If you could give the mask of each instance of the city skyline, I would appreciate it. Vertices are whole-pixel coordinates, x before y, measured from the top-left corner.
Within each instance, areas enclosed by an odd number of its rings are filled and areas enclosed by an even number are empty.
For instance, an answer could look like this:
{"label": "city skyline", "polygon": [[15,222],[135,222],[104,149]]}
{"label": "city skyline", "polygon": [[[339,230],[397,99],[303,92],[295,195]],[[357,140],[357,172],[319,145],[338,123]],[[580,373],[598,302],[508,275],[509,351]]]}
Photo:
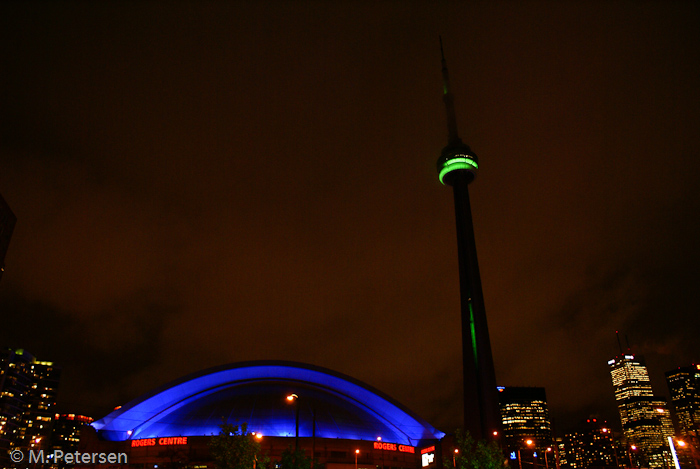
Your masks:
{"label": "city skyline", "polygon": [[[237,423],[245,415],[248,430],[265,438],[292,438],[295,432],[304,437],[306,449],[314,452],[316,437],[324,441],[321,457],[329,457],[328,441],[338,442],[330,454],[336,464],[340,453],[347,459],[348,450],[374,442],[373,448],[415,454],[434,454],[438,440],[444,454],[451,454],[455,435],[445,435],[392,399],[364,383],[332,370],[286,361],[254,361],[212,368],[190,375],[144,395],[97,421],[84,433],[80,429],[94,420],[88,416],[54,413],[60,370],[54,363],[41,361],[24,350],[6,349],[3,353],[0,393],[4,403],[0,438],[13,461],[34,451],[60,451],[60,455],[76,451],[91,454],[113,454],[125,447],[177,446],[183,450],[182,457],[193,457],[201,463],[207,460],[207,439],[217,433],[222,413]],[[622,460],[654,461],[653,467],[668,467],[670,455],[659,452],[660,441],[651,430],[662,422],[655,422],[657,406],[667,404],[653,394],[643,359],[625,353],[608,362],[621,416],[625,423],[625,435],[613,432],[607,422],[590,417],[571,433],[552,435],[545,390],[538,387],[498,387],[500,414],[504,432],[497,438],[506,456],[518,465],[553,460],[569,468],[615,466]],[[695,381],[700,374],[700,365],[666,373],[680,412],[693,408],[698,399]],[[674,433],[666,416],[663,433],[670,438]],[[364,465],[371,455],[366,451],[361,453]],[[687,428],[677,433],[687,442]],[[683,453],[683,467],[689,463],[689,454]],[[291,388],[304,395],[292,394],[283,399]],[[383,464],[383,455],[375,453],[374,458]],[[301,414],[298,399],[306,400]],[[292,396],[296,404],[291,408],[287,402]],[[348,418],[348,406],[353,407],[352,418]],[[429,465],[433,459],[428,457],[422,462]],[[136,458],[150,457],[142,452]],[[184,405],[165,405],[169,401]],[[685,446],[679,437],[678,446]]]}
{"label": "city skyline", "polygon": [[595,412],[617,427],[614,395],[605,363],[617,353],[614,331],[628,334],[633,353],[645,355],[654,391],[668,397],[663,372],[700,361],[696,335],[700,252],[698,127],[700,60],[700,5],[678,2],[599,4],[423,3],[362,5],[305,3],[176,4],[111,2],[98,4],[7,3],[0,6],[3,21],[0,90],[0,192],[17,218],[0,283],[1,345],[25,349],[64,366],[58,405],[64,410],[97,417],[156,386],[210,366],[255,359],[288,359],[338,370],[381,389],[441,429],[459,425],[462,375],[458,275],[451,194],[436,180],[434,164],[446,140],[438,36],[444,39],[461,136],[479,156],[480,172],[470,190],[480,268],[498,385],[545,387],[555,434]]}
{"label": "city skyline", "polygon": [[[696,381],[700,375],[700,365],[680,366],[666,372],[667,384],[672,398],[668,400],[654,391],[651,386],[644,358],[626,352],[608,361],[615,398],[623,430],[615,431],[618,437],[628,439],[628,443],[636,439],[633,428],[629,434],[625,425],[648,417],[649,411],[656,417],[658,411],[663,410],[658,427],[663,428],[664,438],[674,435],[682,437],[694,434],[698,398]],[[552,444],[554,438],[560,438],[568,433],[590,430],[592,421],[604,432],[613,431],[614,426],[593,413],[559,434],[552,433],[545,388],[536,386],[518,387],[497,386],[499,401],[499,417],[503,425],[501,439],[510,445],[524,442],[526,437],[537,441],[536,448],[544,448]],[[3,374],[11,370],[22,373],[28,362],[32,366],[29,375],[38,382],[49,379],[38,387],[41,396],[39,408],[54,416],[61,364],[40,360],[24,349],[3,348]],[[11,375],[9,381],[3,378],[0,384],[9,386],[13,391],[2,395],[6,398],[32,401],[38,397],[35,385],[27,387],[31,392],[18,391],[22,387]],[[56,418],[74,420],[77,414],[69,412],[61,414],[56,413]],[[241,362],[238,366],[278,363],[274,361]],[[78,415],[77,422],[81,423],[94,417]],[[281,361],[290,365],[314,367],[309,364]],[[9,405],[8,408],[20,408],[23,406]],[[173,382],[181,382],[184,376]],[[114,410],[123,407],[119,404]]]}

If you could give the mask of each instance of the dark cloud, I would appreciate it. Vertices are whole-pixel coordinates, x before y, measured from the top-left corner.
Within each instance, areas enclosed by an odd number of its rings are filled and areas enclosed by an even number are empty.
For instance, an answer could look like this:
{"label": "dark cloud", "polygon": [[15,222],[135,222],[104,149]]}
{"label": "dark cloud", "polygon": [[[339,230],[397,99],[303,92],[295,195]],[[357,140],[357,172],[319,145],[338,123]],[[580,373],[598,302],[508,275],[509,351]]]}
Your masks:
{"label": "dark cloud", "polygon": [[[75,407],[86,412],[103,412],[116,402],[132,398],[128,385],[133,377],[157,363],[163,346],[162,337],[165,322],[176,314],[173,308],[155,303],[153,299],[144,294],[117,302],[110,308],[99,312],[87,319],[79,319],[66,312],[42,302],[30,300],[10,290],[0,295],[3,307],[3,325],[0,338],[3,344],[15,348],[23,348],[42,360],[50,360],[62,367],[61,406],[65,411]],[[114,386],[115,381],[122,384],[118,387]]]}

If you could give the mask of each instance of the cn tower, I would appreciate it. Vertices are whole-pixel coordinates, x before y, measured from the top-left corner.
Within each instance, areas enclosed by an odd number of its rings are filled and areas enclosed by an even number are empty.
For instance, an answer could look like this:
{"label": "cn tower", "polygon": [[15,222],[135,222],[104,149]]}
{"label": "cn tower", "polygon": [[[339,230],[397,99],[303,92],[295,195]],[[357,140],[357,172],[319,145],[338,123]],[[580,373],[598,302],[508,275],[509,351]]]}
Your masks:
{"label": "cn tower", "polygon": [[448,144],[443,149],[437,161],[437,169],[440,182],[453,187],[457,233],[460,288],[463,356],[464,404],[464,427],[476,439],[493,439],[501,425],[494,367],[478,263],[468,189],[478,169],[478,158],[468,145],[464,144],[458,135],[456,121],[453,96],[450,90],[448,72],[441,41],[443,88],[443,98],[446,109],[448,133]]}

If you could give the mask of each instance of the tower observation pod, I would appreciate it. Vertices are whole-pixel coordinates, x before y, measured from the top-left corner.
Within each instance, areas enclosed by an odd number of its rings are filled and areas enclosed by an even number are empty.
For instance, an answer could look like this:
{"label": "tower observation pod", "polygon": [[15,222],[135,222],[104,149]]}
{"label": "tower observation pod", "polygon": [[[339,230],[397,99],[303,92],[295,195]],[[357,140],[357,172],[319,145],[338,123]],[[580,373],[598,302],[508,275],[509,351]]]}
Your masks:
{"label": "tower observation pod", "polygon": [[450,88],[447,68],[441,41],[443,88],[443,98],[446,110],[448,131],[448,144],[442,151],[437,161],[437,170],[440,183],[453,187],[457,233],[461,307],[463,355],[464,403],[464,427],[476,439],[493,439],[501,434],[500,430],[501,424],[494,367],[478,264],[468,188],[469,184],[474,180],[479,165],[477,155],[458,137],[453,98]]}
{"label": "tower observation pod", "polygon": [[462,172],[468,179],[468,183],[474,179],[478,165],[478,158],[468,145],[461,144],[454,146],[448,145],[443,149],[442,153],[437,162],[439,180],[443,184],[454,186],[456,172]]}

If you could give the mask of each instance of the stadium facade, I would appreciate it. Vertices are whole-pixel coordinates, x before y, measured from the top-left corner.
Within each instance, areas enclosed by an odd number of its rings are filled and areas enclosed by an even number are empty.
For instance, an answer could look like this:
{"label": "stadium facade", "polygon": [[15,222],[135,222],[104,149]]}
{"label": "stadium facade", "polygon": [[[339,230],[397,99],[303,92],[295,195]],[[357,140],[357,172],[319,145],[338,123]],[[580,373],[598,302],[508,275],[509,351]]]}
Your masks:
{"label": "stadium facade", "polygon": [[[83,434],[80,451],[88,453],[124,453],[129,455],[129,467],[164,467],[177,461],[192,467],[214,467],[208,449],[208,442],[212,436],[219,434],[222,422],[237,424],[247,423],[248,431],[262,436],[261,449],[275,462],[284,450],[298,443],[299,447],[328,469],[359,468],[413,469],[436,466],[441,457],[440,441],[445,435],[393,399],[368,385],[342,374],[316,366],[284,361],[257,361],[232,364],[201,371],[167,384],[117,409],[102,419],[92,423],[92,428]],[[291,403],[285,398],[293,394],[298,398]]]}

